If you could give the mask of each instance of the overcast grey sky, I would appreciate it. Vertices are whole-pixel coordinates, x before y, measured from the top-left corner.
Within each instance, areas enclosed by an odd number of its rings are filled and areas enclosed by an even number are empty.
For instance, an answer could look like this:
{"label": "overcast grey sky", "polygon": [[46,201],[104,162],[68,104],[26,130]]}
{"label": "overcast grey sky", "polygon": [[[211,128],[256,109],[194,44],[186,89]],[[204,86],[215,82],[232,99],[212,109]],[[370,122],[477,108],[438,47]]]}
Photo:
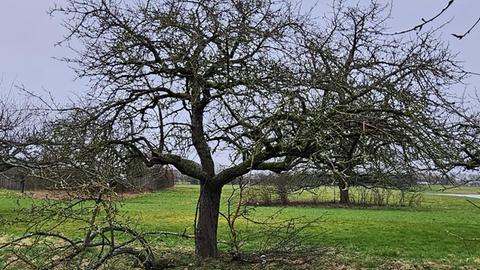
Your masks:
{"label": "overcast grey sky", "polygon": [[[48,9],[55,3],[61,4],[66,0],[0,0],[0,81],[3,81],[1,88],[9,88],[12,83],[22,85],[33,91],[49,90],[60,99],[64,99],[85,90],[86,86],[82,81],[73,81],[74,74],[65,63],[55,60],[54,57],[60,57],[68,55],[70,51],[65,48],[54,46],[62,37],[65,32],[61,25],[61,17],[50,17],[47,13]],[[450,33],[463,33],[473,24],[480,14],[480,0],[456,0],[452,8],[431,26],[437,26],[448,20],[454,20],[442,30],[442,38],[450,44],[452,50],[459,53],[459,60],[464,61],[464,66],[470,71],[480,73],[480,26],[464,39],[460,41],[452,37]],[[420,22],[421,18],[427,18],[433,15],[444,7],[449,0],[393,0],[392,18],[390,25],[393,31],[407,29]],[[327,12],[331,0],[309,0],[303,1],[303,6],[307,7],[317,3],[315,13],[321,14]],[[474,76],[467,81],[471,90],[480,88],[480,76]],[[352,3],[361,2],[367,3],[371,0],[352,1]],[[459,90],[464,89],[460,85]]]}

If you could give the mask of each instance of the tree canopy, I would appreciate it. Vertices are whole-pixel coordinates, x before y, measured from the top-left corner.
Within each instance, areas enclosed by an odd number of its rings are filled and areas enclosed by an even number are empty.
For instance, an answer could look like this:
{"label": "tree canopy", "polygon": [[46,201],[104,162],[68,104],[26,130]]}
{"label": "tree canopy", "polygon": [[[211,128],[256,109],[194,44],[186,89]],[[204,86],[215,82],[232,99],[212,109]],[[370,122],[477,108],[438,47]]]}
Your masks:
{"label": "tree canopy", "polygon": [[[346,7],[342,1],[334,7],[332,14],[321,24],[290,1],[142,1],[133,3],[116,0],[71,1],[54,11],[66,14],[65,25],[70,32],[68,39],[80,40],[82,44],[77,57],[65,60],[73,64],[78,76],[89,78],[92,87],[79,108],[88,114],[87,125],[98,126],[109,132],[107,143],[128,149],[130,155],[138,156],[149,166],[156,164],[172,164],[182,173],[200,180],[202,185],[197,228],[197,254],[202,257],[215,256],[219,202],[222,186],[252,170],[285,171],[302,162],[313,161],[321,167],[329,168],[338,176],[340,188],[346,190],[354,174],[376,172],[387,174],[393,170],[403,174],[412,170],[451,169],[462,160],[461,146],[455,138],[461,135],[458,128],[459,109],[448,96],[446,90],[466,76],[455,57],[433,32],[424,32],[414,36],[385,34],[387,21],[383,6],[375,3],[365,6]],[[231,166],[221,171],[215,170],[215,160],[220,152],[230,156]]]}
{"label": "tree canopy", "polygon": [[[85,176],[84,184],[100,179],[88,192],[108,188],[111,178],[121,177],[126,159],[141,160],[146,166],[171,165],[184,174],[199,180],[201,187],[195,231],[196,254],[203,258],[217,255],[217,230],[222,187],[248,172],[255,170],[286,171],[305,164],[313,164],[319,169],[331,171],[343,193],[344,202],[348,203],[348,188],[363,175],[386,177],[428,170],[447,172],[458,166],[471,167],[478,162],[476,151],[476,116],[466,117],[464,108],[448,92],[450,87],[460,82],[467,75],[446,44],[442,43],[434,31],[426,31],[413,36],[406,33],[388,34],[386,7],[374,2],[364,6],[348,6],[340,0],[330,14],[320,21],[290,1],[192,0],[173,1],[70,0],[52,11],[66,15],[64,23],[69,32],[64,42],[74,41],[76,57],[67,59],[80,77],[89,79],[91,88],[74,105],[60,111],[59,116],[45,127],[43,139],[35,141],[44,160],[51,164],[41,171],[51,178],[64,178],[63,171],[73,168]],[[11,129],[0,108],[1,147],[3,165],[15,155]],[[221,171],[215,166],[226,160],[221,156],[228,156],[229,166]]]}

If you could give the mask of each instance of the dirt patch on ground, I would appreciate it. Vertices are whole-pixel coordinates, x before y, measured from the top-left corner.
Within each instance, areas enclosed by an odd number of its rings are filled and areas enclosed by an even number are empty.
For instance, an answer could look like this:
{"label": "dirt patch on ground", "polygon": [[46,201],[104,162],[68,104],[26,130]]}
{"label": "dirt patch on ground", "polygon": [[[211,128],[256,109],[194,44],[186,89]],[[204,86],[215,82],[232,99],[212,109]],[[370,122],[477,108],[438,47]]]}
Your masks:
{"label": "dirt patch on ground", "polygon": [[417,263],[378,257],[367,257],[360,253],[347,253],[334,248],[320,248],[310,250],[286,252],[262,253],[254,253],[242,255],[241,259],[234,260],[226,254],[219,258],[200,262],[194,260],[193,250],[162,250],[159,254],[167,255],[161,259],[164,260],[171,266],[169,268],[176,270],[212,270],[216,269],[231,270],[248,270],[252,269],[283,270],[369,270],[373,269],[384,270],[449,270],[457,269],[462,270],[469,270],[480,269],[475,266],[468,266],[454,267],[450,265],[438,262],[421,262]]}
{"label": "dirt patch on ground", "polygon": [[478,267],[470,266],[464,266],[459,268],[450,266],[445,264],[433,262],[414,263],[410,263],[402,261],[392,261],[394,262],[389,262],[382,265],[377,269],[386,270],[441,270],[449,270],[453,269],[470,270],[478,270]]}
{"label": "dirt patch on ground", "polygon": [[239,259],[233,260],[227,256],[218,259],[201,262],[196,262],[192,261],[188,263],[185,261],[180,261],[172,262],[172,269],[179,270],[211,270],[215,269],[234,270],[260,269],[273,270],[350,270],[363,269],[355,266],[348,266],[338,261],[337,253],[332,249],[319,249],[314,251],[265,253],[258,253],[245,255]]}

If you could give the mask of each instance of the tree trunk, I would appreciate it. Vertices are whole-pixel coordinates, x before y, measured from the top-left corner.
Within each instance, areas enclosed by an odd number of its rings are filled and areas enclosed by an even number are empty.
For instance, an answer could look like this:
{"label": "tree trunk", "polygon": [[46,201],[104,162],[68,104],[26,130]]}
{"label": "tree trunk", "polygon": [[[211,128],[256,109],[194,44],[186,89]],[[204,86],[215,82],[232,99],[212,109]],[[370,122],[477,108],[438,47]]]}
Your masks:
{"label": "tree trunk", "polygon": [[201,185],[198,213],[198,220],[196,226],[196,235],[195,244],[196,248],[195,252],[198,257],[203,259],[208,258],[217,257],[218,253],[217,244],[217,232],[219,212],[221,192],[221,188],[216,189],[212,188],[205,184]]}
{"label": "tree trunk", "polygon": [[340,199],[339,203],[342,204],[350,204],[349,191],[347,184],[342,180],[341,179],[339,183],[340,195]]}
{"label": "tree trunk", "polygon": [[26,185],[26,181],[24,178],[21,182],[21,193],[24,194],[25,192]]}

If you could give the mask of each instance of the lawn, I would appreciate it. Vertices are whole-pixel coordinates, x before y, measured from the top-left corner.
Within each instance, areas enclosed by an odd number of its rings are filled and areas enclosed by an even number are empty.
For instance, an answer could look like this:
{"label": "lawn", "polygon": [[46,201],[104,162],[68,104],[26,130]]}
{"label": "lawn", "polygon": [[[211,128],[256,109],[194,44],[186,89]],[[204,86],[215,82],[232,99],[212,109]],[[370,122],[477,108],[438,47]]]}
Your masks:
{"label": "lawn", "polygon": [[[341,259],[344,263],[370,268],[374,268],[388,261],[402,261],[412,263],[432,262],[438,264],[449,265],[455,268],[463,266],[480,267],[480,240],[472,240],[480,237],[480,209],[475,207],[464,198],[431,195],[427,192],[423,196],[423,203],[417,207],[338,208],[306,207],[291,207],[283,209],[277,219],[282,220],[300,216],[305,220],[321,219],[301,233],[305,239],[303,243],[309,248],[333,248],[337,254],[342,254]],[[197,186],[180,185],[174,188],[154,193],[145,194],[123,200],[121,208],[126,215],[141,228],[147,230],[156,230],[192,233],[195,206],[199,190]],[[250,223],[243,222],[238,225],[242,235],[246,240],[245,251],[255,251],[265,243],[264,229]],[[18,194],[0,191],[0,213],[2,218],[9,219],[14,217],[18,208],[30,204],[32,200],[20,199]],[[193,251],[193,243],[189,240],[182,240],[176,237],[164,237],[161,245],[169,247],[180,246]],[[257,207],[251,218],[262,219],[278,211],[279,207]],[[11,225],[2,227],[2,234],[19,234],[23,228]],[[228,241],[228,236],[226,223],[222,219],[219,230],[220,241]],[[462,193],[479,193],[480,189],[463,187]],[[224,189],[224,200],[231,191],[231,186]],[[455,189],[449,189],[447,193],[455,193]],[[221,245],[223,251],[227,250],[226,245]],[[223,204],[223,211],[227,207]]]}

